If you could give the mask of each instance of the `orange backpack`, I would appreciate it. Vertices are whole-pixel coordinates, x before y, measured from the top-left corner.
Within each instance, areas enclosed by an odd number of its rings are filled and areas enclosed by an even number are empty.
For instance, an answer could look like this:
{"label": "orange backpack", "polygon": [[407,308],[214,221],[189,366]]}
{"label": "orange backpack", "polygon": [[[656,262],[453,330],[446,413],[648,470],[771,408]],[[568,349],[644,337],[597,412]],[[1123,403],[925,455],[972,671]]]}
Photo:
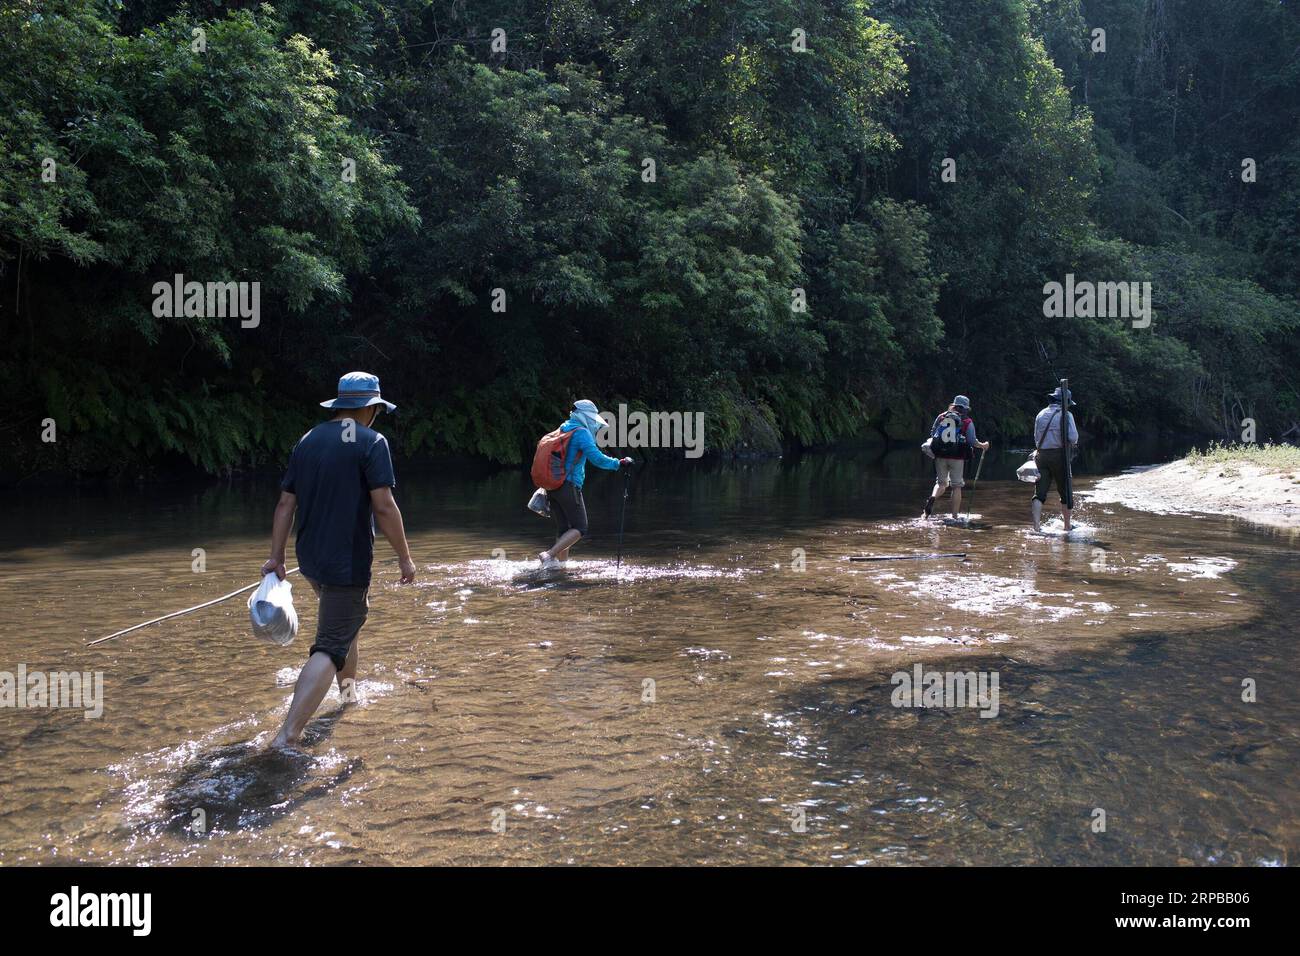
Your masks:
{"label": "orange backpack", "polygon": [[531,478],[536,486],[549,491],[561,488],[566,478],[565,461],[569,444],[576,429],[565,432],[558,428],[540,439],[537,445],[531,470]]}

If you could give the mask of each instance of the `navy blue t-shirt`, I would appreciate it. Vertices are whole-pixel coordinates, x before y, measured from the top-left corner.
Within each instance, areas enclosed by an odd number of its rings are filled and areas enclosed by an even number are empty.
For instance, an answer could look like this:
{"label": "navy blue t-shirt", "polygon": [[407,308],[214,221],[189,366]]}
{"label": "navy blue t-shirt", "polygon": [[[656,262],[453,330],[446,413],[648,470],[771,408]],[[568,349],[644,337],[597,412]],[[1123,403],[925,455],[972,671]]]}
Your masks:
{"label": "navy blue t-shirt", "polygon": [[381,434],[350,419],[323,422],[304,435],[294,448],[280,488],[297,496],[297,523],[296,556],[304,576],[321,584],[361,586],[369,584],[373,557],[374,529],[369,492],[375,488],[396,486],[387,439]]}

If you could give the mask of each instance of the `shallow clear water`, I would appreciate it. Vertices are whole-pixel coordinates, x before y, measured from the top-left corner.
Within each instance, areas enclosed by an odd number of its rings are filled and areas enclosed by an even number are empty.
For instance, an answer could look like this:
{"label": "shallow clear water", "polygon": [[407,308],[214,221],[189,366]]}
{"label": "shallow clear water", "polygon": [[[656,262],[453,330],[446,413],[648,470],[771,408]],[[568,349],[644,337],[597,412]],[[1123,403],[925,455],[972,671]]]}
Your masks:
{"label": "shallow clear water", "polygon": [[[594,537],[579,545],[566,575],[536,578],[528,559],[550,541],[550,524],[525,511],[526,476],[512,472],[463,479],[403,472],[399,492],[421,577],[416,587],[397,587],[395,561],[381,540],[370,618],[361,635],[358,703],[327,699],[299,752],[262,751],[282,718],[316,618],[309,588],[295,589],[304,632],[289,649],[252,638],[242,598],[87,649],[84,641],[253,582],[267,546],[274,483],[26,496],[2,506],[0,597],[9,625],[0,671],[103,670],[106,690],[102,719],[70,710],[0,709],[0,863],[896,863],[1292,863],[1300,844],[1300,666],[1293,641],[1300,600],[1297,540],[1216,517],[1154,517],[1113,505],[1082,506],[1073,540],[1025,532],[1028,487],[1008,479],[1021,456],[990,459],[966,528],[915,519],[930,482],[924,462],[907,452],[880,461],[854,455],[640,471],[631,485],[622,569],[614,569],[621,477],[594,473],[587,489]],[[893,673],[923,668],[997,674],[999,709],[893,707]],[[969,558],[851,563],[847,556],[963,552]],[[1241,701],[1244,678],[1258,683],[1258,702]],[[205,549],[206,572],[193,572],[193,548]],[[1095,808],[1106,810],[1106,832],[1092,832]]]}

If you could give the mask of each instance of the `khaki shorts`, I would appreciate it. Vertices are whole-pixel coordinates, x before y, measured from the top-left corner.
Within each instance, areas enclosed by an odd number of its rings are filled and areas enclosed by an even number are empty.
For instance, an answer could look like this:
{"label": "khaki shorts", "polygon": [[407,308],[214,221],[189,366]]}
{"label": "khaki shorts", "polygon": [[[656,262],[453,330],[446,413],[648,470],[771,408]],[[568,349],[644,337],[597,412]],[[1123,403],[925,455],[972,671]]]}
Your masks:
{"label": "khaki shorts", "polygon": [[941,486],[948,485],[958,488],[964,487],[963,474],[965,461],[961,459],[954,459],[936,458],[936,483]]}

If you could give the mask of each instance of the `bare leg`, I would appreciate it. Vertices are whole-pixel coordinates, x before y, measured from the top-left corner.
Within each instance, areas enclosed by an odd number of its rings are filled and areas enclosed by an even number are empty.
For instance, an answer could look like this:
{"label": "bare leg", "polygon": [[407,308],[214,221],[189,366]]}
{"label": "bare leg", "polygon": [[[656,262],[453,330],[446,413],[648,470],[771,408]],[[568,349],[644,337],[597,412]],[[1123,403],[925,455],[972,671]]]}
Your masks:
{"label": "bare leg", "polygon": [[929,519],[932,515],[932,511],[934,502],[940,490],[940,486],[937,481],[935,486],[923,507],[923,517]]}
{"label": "bare leg", "polygon": [[581,538],[581,533],[575,529],[570,529],[560,536],[550,550],[539,553],[539,558],[544,561],[550,558],[561,561],[567,560],[569,549]]}
{"label": "bare leg", "polygon": [[1064,502],[1061,507],[1064,529],[1067,534],[1071,529],[1071,509],[1065,507]]}
{"label": "bare leg", "polygon": [[327,692],[330,683],[338,673],[331,658],[327,654],[318,651],[312,655],[301,671],[295,686],[294,695],[284,724],[270,746],[278,747],[295,743]]}
{"label": "bare leg", "polygon": [[954,520],[957,519],[960,509],[962,494],[962,489],[958,486],[952,486],[952,497],[951,516]]}
{"label": "bare leg", "polygon": [[554,551],[555,556],[560,562],[567,561],[569,549],[581,539],[581,533],[572,529],[564,536],[573,535],[572,540],[562,548]]}
{"label": "bare leg", "polygon": [[355,638],[352,642],[343,667],[338,673],[337,682],[342,700],[346,703],[356,702],[355,686],[358,657],[358,648],[359,638]]}

